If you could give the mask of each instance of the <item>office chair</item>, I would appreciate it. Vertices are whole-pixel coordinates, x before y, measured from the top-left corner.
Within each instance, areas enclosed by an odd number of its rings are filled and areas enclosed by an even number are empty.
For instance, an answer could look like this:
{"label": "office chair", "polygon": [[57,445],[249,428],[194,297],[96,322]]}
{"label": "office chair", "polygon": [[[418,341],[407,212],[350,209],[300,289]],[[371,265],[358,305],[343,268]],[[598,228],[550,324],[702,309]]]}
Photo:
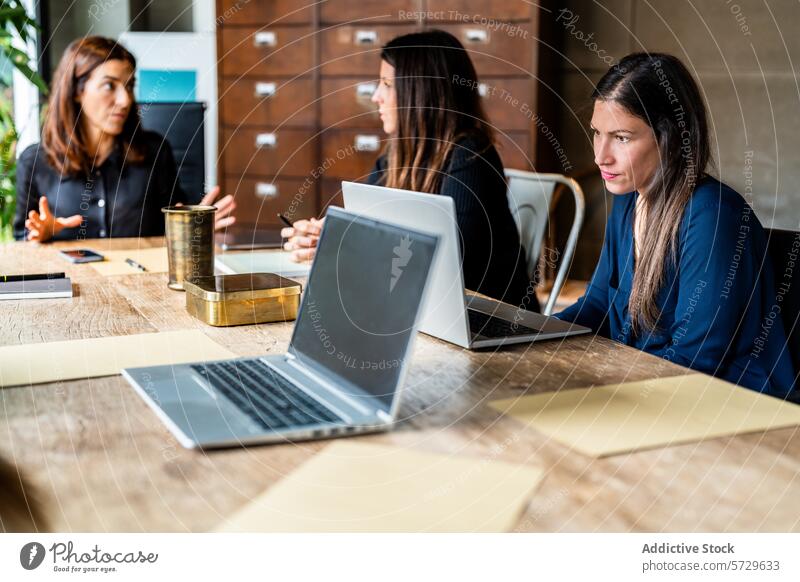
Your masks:
{"label": "office chair", "polygon": [[205,112],[205,104],[200,102],[146,102],[138,104],[141,118],[141,126],[145,129],[156,132],[163,136],[171,147],[178,169],[178,180],[181,187],[187,195],[190,203],[198,203],[203,196],[205,187],[204,116]]}
{"label": "office chair", "polygon": [[560,174],[536,173],[512,169],[506,169],[505,173],[508,183],[508,195],[509,207],[517,225],[521,242],[527,254],[527,268],[529,279],[534,279],[542,248],[542,244],[546,231],[552,199],[557,185],[562,184],[571,190],[575,201],[575,213],[573,222],[555,279],[554,283],[543,310],[543,314],[550,315],[564,283],[577,243],[578,236],[584,219],[585,209],[585,201],[583,191],[576,181]]}
{"label": "office chair", "polygon": [[800,403],[800,272],[800,232],[777,229],[765,229],[768,239],[768,250],[774,269],[776,297],[781,290],[783,299],[780,304],[782,320],[787,336],[787,348],[796,374],[793,393],[788,399]]}

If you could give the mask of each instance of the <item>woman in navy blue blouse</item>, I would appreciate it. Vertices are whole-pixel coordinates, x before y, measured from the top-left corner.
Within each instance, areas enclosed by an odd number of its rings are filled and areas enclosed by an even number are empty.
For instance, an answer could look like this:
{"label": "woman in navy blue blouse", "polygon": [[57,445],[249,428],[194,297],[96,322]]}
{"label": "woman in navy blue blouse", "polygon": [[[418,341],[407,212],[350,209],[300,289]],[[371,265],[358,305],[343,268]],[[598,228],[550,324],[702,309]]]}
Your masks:
{"label": "woman in navy blue blouse", "polygon": [[794,378],[763,229],[749,204],[735,191],[705,173],[709,164],[710,148],[704,102],[692,76],[677,58],[661,54],[632,54],[610,69],[600,81],[593,95],[594,105],[592,127],[595,159],[607,189],[616,196],[607,224],[602,254],[585,295],[556,317],[590,327],[604,336],[687,367],[719,377],[742,386],[784,398],[791,392]]}

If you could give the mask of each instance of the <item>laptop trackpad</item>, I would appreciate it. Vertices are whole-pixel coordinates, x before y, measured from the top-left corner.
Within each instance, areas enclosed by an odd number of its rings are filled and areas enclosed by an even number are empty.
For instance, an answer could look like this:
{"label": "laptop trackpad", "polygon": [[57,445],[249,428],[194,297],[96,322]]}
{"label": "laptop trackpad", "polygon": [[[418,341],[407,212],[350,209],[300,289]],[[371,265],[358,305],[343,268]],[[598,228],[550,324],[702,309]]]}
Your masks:
{"label": "laptop trackpad", "polygon": [[236,437],[260,432],[253,422],[236,409],[225,402],[220,406],[214,400],[208,400],[204,402],[188,401],[167,403],[162,405],[163,410],[185,435],[200,442],[232,440]]}
{"label": "laptop trackpad", "polygon": [[236,435],[247,435],[258,431],[257,425],[224,397],[215,392],[200,378],[193,374],[182,375],[173,382],[161,382],[159,388],[159,402],[164,413],[190,438],[206,441],[229,440]]}

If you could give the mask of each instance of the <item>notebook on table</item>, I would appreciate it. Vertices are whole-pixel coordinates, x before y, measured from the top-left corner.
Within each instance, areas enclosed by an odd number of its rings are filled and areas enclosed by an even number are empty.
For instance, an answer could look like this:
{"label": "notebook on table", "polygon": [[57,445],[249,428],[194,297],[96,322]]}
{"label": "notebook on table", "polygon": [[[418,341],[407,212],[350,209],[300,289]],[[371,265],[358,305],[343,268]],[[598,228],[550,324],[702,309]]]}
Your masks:
{"label": "notebook on table", "polygon": [[69,298],[73,297],[73,293],[71,279],[65,277],[54,279],[41,279],[20,281],[0,282],[0,300],[36,299],[55,298]]}

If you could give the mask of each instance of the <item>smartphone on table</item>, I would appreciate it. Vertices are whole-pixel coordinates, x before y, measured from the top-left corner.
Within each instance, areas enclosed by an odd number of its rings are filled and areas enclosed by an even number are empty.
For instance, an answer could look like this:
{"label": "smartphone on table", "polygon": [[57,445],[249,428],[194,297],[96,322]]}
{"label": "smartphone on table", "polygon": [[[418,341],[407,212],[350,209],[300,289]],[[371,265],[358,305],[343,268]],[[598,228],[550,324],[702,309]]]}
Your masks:
{"label": "smartphone on table", "polygon": [[94,251],[87,249],[71,249],[69,250],[62,250],[59,254],[66,259],[73,263],[85,263],[102,261],[104,260],[104,256]]}

